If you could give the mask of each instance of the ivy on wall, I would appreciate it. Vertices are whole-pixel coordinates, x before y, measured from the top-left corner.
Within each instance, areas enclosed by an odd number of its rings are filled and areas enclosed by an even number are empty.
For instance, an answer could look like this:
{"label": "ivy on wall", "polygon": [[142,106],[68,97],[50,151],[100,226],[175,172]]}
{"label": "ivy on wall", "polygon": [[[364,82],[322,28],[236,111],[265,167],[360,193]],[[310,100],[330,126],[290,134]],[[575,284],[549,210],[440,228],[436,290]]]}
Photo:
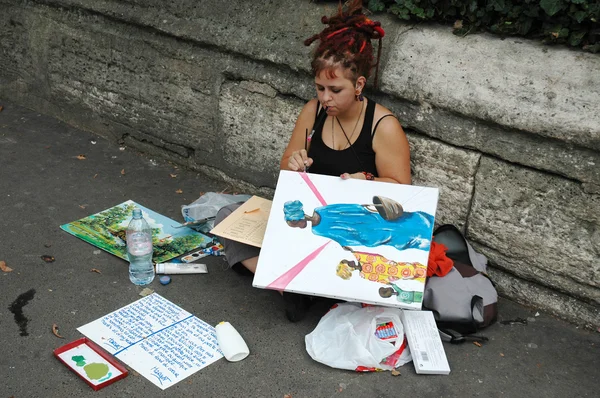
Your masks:
{"label": "ivy on wall", "polygon": [[562,43],[596,53],[600,51],[600,0],[369,0],[366,4],[371,11],[386,11],[408,21],[436,21],[454,24],[454,34],[463,35],[477,31],[483,30],[502,35],[515,35],[541,39],[547,43]]}

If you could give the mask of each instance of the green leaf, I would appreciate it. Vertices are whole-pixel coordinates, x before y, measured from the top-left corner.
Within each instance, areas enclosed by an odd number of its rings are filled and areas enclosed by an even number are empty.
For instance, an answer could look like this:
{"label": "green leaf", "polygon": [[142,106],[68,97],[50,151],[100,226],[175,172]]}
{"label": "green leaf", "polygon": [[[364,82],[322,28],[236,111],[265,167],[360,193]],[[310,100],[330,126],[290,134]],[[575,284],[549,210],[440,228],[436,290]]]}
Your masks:
{"label": "green leaf", "polygon": [[579,23],[581,23],[586,18],[587,14],[585,11],[578,11],[574,13],[573,16],[577,21]]}
{"label": "green leaf", "polygon": [[563,0],[541,0],[540,2],[540,6],[549,16],[553,16],[554,15],[563,8]]}
{"label": "green leaf", "polygon": [[572,32],[570,36],[569,37],[568,41],[571,46],[579,46],[581,42],[586,34],[586,32],[584,31],[578,31],[576,32]]}
{"label": "green leaf", "polygon": [[385,4],[380,0],[369,0],[367,7],[372,11],[378,12],[379,11],[383,11],[385,8]]}

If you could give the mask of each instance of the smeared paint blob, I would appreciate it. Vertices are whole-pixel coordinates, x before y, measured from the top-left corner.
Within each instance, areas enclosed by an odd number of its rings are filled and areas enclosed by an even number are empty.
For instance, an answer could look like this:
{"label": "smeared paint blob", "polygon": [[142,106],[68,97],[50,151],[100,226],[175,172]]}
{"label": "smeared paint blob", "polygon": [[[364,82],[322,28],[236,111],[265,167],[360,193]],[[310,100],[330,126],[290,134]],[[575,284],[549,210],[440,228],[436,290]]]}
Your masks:
{"label": "smeared paint blob", "polygon": [[27,326],[29,319],[23,315],[23,307],[29,303],[29,301],[33,299],[36,292],[35,289],[32,289],[18,296],[17,298],[8,308],[14,315],[15,321],[19,327],[21,336],[28,336]]}
{"label": "smeared paint blob", "polygon": [[88,378],[94,380],[98,380],[107,375],[109,370],[108,364],[103,363],[90,363],[92,364],[84,365],[84,369]]}
{"label": "smeared paint blob", "polygon": [[85,358],[80,355],[71,357],[71,360],[77,363],[75,364],[79,367],[83,366],[84,371],[85,371],[88,378],[92,380],[98,380],[106,376],[109,378],[112,374],[109,373],[109,366],[104,363],[92,363],[86,365]]}
{"label": "smeared paint blob", "polygon": [[72,360],[77,363],[75,364],[80,367],[85,365],[85,359],[83,356],[79,355],[80,356],[75,356],[71,357],[71,361]]}

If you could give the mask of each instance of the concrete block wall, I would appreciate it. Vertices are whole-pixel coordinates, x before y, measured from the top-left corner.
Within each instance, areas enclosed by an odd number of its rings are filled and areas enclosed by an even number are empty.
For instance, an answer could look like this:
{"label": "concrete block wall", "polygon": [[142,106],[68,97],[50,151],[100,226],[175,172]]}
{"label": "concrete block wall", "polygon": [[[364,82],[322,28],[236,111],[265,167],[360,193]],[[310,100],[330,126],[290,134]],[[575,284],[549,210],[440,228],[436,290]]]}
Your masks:
{"label": "concrete block wall", "polygon": [[[447,27],[402,24],[388,15],[377,16],[386,30],[380,88],[370,96],[388,107],[399,117],[410,138],[414,184],[441,187],[437,222],[457,224],[493,264],[491,273],[502,295],[577,323],[592,326],[600,326],[600,80],[600,56],[558,47],[549,47],[523,39],[492,37],[488,35],[453,36]],[[308,62],[310,50],[301,41],[321,29],[320,18],[334,9],[307,1],[250,2],[242,0],[179,0],[171,2],[152,0],[0,0],[0,97],[144,151],[233,182],[247,190],[268,195],[273,192],[280,157],[301,106],[315,95]]]}

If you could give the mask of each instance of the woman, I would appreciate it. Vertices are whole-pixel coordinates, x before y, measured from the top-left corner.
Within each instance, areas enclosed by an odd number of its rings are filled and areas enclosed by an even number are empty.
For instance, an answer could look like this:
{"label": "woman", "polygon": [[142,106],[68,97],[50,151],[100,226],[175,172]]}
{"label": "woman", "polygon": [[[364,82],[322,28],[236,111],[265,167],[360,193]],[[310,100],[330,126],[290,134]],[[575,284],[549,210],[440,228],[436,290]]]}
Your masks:
{"label": "woman", "polygon": [[[388,109],[363,96],[363,91],[372,69],[376,69],[375,86],[377,82],[380,50],[375,61],[371,40],[376,39],[381,43],[384,33],[379,22],[369,20],[362,12],[362,1],[352,0],[345,11],[340,7],[335,15],[329,18],[323,17],[322,22],[328,26],[321,32],[306,40],[305,46],[319,40],[311,64],[318,98],[310,101],[304,106],[297,120],[289,142],[280,162],[281,170],[301,171],[329,175],[339,175],[342,179],[354,178],[406,184],[411,184],[409,146],[401,125]],[[256,270],[259,249],[223,239],[228,262],[234,270],[243,270],[242,266],[253,274]],[[306,297],[286,293],[286,316],[293,322],[303,318],[308,305]],[[220,211],[215,222],[220,222],[236,208],[226,207]],[[306,147],[307,132],[313,130],[307,152]]]}

